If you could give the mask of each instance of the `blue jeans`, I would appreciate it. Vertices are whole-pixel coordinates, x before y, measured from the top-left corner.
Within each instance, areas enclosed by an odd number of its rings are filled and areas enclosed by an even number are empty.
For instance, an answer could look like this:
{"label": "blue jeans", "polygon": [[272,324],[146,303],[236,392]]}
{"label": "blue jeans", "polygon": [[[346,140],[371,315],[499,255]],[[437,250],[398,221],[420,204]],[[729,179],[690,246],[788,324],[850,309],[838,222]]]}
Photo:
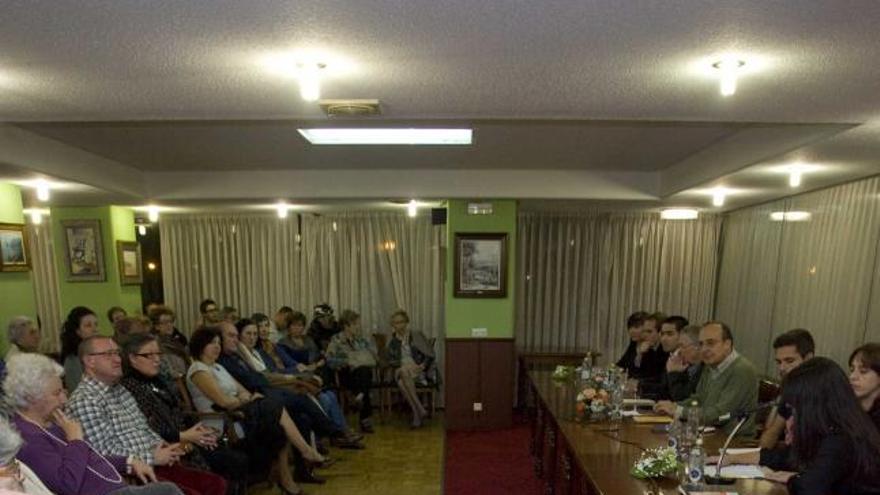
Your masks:
{"label": "blue jeans", "polygon": [[322,390],[317,397],[321,406],[336,426],[343,431],[348,431],[348,425],[343,414],[336,395],[333,391],[327,390]]}

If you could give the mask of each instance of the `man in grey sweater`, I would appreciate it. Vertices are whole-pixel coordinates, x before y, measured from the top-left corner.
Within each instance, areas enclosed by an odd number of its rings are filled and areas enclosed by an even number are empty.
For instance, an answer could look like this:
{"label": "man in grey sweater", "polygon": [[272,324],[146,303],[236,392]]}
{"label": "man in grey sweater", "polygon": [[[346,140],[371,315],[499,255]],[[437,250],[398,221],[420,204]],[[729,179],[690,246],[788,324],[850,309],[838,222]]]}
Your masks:
{"label": "man in grey sweater", "polygon": [[[695,392],[691,397],[679,404],[683,406],[696,399],[702,410],[702,424],[720,426],[727,432],[731,431],[736,423],[735,413],[739,412],[752,411],[757,405],[759,385],[759,376],[753,364],[735,351],[731,329],[724,323],[719,321],[711,321],[704,324],[699,334],[701,356],[705,367],[702,373]],[[655,407],[658,412],[674,415],[678,405],[669,401],[659,401]],[[756,429],[753,413],[738,434],[744,436],[754,435]]]}

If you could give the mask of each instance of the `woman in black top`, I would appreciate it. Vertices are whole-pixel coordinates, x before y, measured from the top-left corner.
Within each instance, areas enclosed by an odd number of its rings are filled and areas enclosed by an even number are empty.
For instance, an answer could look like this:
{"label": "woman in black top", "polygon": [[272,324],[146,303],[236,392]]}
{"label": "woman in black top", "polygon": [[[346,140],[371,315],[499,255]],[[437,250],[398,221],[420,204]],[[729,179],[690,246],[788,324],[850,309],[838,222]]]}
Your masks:
{"label": "woman in black top", "polygon": [[[240,450],[218,445],[218,436],[216,431],[203,425],[184,413],[180,406],[178,396],[159,375],[159,365],[162,352],[156,337],[149,334],[135,334],[126,340],[122,352],[125,375],[120,382],[133,396],[152,429],[169,443],[183,442],[188,453],[183,463],[199,468],[211,470],[227,479],[227,494],[232,495],[245,494],[248,486],[249,468],[247,454]],[[254,466],[253,473],[259,473],[261,466]]]}
{"label": "woman in black top", "polygon": [[780,415],[786,418],[787,437],[791,447],[781,450],[761,451],[761,464],[778,471],[767,474],[767,478],[786,483],[792,495],[811,495],[846,494],[857,495],[880,494],[880,434],[862,409],[842,369],[832,360],[816,356],[790,372],[783,382]]}

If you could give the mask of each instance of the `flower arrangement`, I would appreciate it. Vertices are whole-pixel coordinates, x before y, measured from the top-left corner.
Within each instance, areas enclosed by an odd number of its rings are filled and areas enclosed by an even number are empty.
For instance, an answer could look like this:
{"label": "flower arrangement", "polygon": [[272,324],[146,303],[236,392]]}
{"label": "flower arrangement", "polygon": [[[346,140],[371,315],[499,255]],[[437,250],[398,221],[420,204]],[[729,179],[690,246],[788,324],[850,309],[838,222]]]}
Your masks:
{"label": "flower arrangement", "polygon": [[635,477],[641,479],[659,478],[676,472],[680,467],[675,449],[670,447],[663,447],[661,448],[649,449],[645,451],[635,463],[631,470],[631,474]]}
{"label": "flower arrangement", "polygon": [[622,386],[619,376],[619,370],[613,368],[605,369],[595,368],[590,374],[590,378],[581,383],[581,390],[576,397],[576,410],[578,419],[601,417],[611,412],[614,408],[613,399],[618,388]]}

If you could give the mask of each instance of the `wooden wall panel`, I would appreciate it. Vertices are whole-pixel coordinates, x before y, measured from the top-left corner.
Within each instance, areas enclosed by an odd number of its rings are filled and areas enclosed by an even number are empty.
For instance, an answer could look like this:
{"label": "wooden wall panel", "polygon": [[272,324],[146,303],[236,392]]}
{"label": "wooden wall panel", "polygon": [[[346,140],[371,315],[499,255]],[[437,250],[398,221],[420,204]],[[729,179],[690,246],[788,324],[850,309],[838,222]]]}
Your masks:
{"label": "wooden wall panel", "polygon": [[[447,428],[451,430],[470,430],[511,427],[514,395],[515,352],[513,339],[446,339],[446,418]],[[473,405],[476,401],[483,404],[483,412],[473,412]]]}

